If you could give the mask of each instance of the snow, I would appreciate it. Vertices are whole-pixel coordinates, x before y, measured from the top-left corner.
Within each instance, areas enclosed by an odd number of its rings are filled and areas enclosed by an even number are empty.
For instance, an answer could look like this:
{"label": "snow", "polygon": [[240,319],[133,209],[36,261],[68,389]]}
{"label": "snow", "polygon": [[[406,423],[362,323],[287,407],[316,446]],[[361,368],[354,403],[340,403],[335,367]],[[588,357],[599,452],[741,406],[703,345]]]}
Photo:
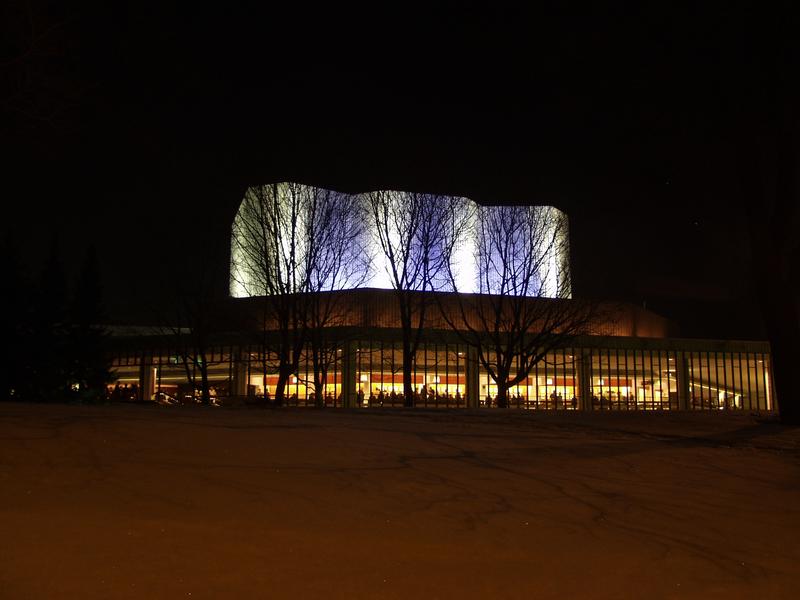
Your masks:
{"label": "snow", "polygon": [[784,428],[768,418],[725,414],[530,414],[515,412],[218,409],[129,406],[83,407],[0,403],[0,598],[795,598],[800,574],[800,430]]}

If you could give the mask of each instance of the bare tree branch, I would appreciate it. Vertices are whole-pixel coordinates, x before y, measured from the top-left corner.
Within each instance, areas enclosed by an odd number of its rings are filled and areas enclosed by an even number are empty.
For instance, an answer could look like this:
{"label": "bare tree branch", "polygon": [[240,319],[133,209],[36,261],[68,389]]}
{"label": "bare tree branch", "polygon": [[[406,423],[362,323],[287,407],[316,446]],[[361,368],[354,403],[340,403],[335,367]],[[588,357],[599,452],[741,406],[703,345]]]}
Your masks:
{"label": "bare tree branch", "polygon": [[[477,349],[478,360],[497,386],[497,406],[508,407],[508,390],[527,378],[533,367],[551,351],[561,346],[571,337],[588,333],[597,317],[597,303],[572,299],[568,263],[568,223],[565,215],[554,208],[533,206],[478,207],[473,223],[477,272],[476,294],[455,294],[458,309],[454,312],[440,303],[443,318],[464,341]],[[458,278],[451,267],[449,277],[454,290],[458,292]]]}
{"label": "bare tree branch", "polygon": [[268,373],[277,370],[278,382],[274,393],[277,405],[284,404],[287,383],[292,375],[299,375],[299,363],[307,344],[314,367],[314,396],[320,404],[325,389],[328,369],[337,349],[325,330],[343,321],[349,309],[336,294],[323,293],[361,286],[371,269],[364,230],[364,212],[358,197],[294,183],[280,183],[252,187],[248,189],[234,221],[231,252],[232,296],[258,296],[260,305],[259,339],[261,364],[265,388]]}
{"label": "bare tree branch", "polygon": [[414,390],[412,375],[428,309],[434,301],[430,293],[447,289],[451,257],[462,237],[464,220],[458,221],[471,206],[468,200],[456,197],[389,191],[377,191],[366,194],[374,233],[380,252],[384,270],[388,276],[398,304],[402,328],[404,400],[406,406],[413,406]]}

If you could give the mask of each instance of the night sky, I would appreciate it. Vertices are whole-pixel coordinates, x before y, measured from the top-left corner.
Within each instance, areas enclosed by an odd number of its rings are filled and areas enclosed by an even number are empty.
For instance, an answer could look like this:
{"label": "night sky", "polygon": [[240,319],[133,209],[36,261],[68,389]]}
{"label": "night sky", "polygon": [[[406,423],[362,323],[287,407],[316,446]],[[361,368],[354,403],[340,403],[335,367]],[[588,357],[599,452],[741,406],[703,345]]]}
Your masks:
{"label": "night sky", "polygon": [[[484,203],[554,204],[570,214],[575,293],[640,303],[682,322],[687,333],[728,337],[761,337],[749,273],[751,265],[736,159],[737,122],[757,105],[752,100],[783,66],[764,70],[792,33],[782,14],[755,14],[738,4],[672,13],[669,8],[562,9],[470,11],[453,2],[400,11],[302,7],[253,13],[223,7],[174,10],[144,3],[112,7],[97,3],[74,9],[34,2],[30,18],[25,3],[10,3],[2,20],[6,38],[2,111],[5,229],[19,240],[32,269],[38,269],[44,250],[57,233],[67,269],[74,270],[91,239],[99,246],[110,312],[121,316],[158,301],[171,273],[183,272],[204,245],[223,242],[246,185],[290,179],[351,192],[388,188],[464,195]],[[27,53],[31,21],[43,35]]]}

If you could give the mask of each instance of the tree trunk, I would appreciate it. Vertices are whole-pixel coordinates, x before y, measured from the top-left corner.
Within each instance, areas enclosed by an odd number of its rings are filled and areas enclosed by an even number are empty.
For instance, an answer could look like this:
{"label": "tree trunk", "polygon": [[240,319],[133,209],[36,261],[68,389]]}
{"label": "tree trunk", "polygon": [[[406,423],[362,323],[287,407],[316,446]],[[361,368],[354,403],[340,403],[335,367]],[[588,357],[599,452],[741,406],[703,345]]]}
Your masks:
{"label": "tree trunk", "polygon": [[508,380],[507,376],[504,377],[500,374],[498,374],[498,379],[496,383],[498,392],[497,393],[496,403],[498,408],[508,408]]}
{"label": "tree trunk", "polygon": [[[402,367],[403,371],[404,407],[414,407],[414,391],[412,379],[412,372],[414,360],[414,353],[412,349],[411,338],[411,318],[408,307],[403,305],[401,299],[401,318],[403,342],[403,360]],[[410,301],[406,297],[405,302]]]}
{"label": "tree trunk", "polygon": [[268,367],[265,353],[261,364],[262,370],[262,385],[263,397],[265,404],[267,403],[268,389],[267,383]]}
{"label": "tree trunk", "polygon": [[287,384],[290,376],[289,369],[286,365],[280,365],[279,370],[275,393],[275,405],[279,407],[283,406],[285,401],[285,396]]}
{"label": "tree trunk", "polygon": [[411,349],[404,339],[403,344],[403,394],[404,398],[403,402],[404,406],[410,407],[414,406],[414,383],[411,378],[412,374],[411,369],[414,359]]}
{"label": "tree trunk", "polygon": [[404,406],[409,407],[414,407],[414,387],[412,379],[412,372],[414,355],[411,350],[409,341],[404,338],[403,345],[403,375],[404,397]]}
{"label": "tree trunk", "polygon": [[210,389],[208,375],[208,366],[205,359],[205,353],[201,357],[202,361],[201,370],[201,397],[203,405],[210,405],[211,403]]}
{"label": "tree trunk", "polygon": [[314,382],[315,404],[315,408],[322,408],[325,406],[324,393],[327,378],[326,375],[318,365],[315,365],[314,374]]}
{"label": "tree trunk", "polygon": [[777,289],[781,286],[771,280],[780,281],[781,273],[772,273],[776,270],[774,264],[768,263],[764,268],[770,272],[762,281],[760,290],[762,310],[764,317],[771,350],[773,387],[777,400],[777,406],[781,422],[788,425],[800,425],[800,405],[790,384],[796,377],[795,373],[800,355],[798,348],[800,341],[797,310],[791,292],[787,289]]}
{"label": "tree trunk", "polygon": [[[781,423],[795,425],[800,424],[800,404],[792,387],[799,354],[800,330],[797,301],[793,294],[796,284],[796,276],[791,270],[794,265],[790,241],[795,234],[791,227],[797,216],[797,164],[798,160],[797,135],[790,124],[781,122],[773,146],[759,146],[757,135],[745,140],[739,156],[744,193],[744,206],[748,219],[751,247],[754,260],[753,275],[770,345],[773,368],[773,381]],[[771,188],[769,182],[775,180],[775,186]]]}

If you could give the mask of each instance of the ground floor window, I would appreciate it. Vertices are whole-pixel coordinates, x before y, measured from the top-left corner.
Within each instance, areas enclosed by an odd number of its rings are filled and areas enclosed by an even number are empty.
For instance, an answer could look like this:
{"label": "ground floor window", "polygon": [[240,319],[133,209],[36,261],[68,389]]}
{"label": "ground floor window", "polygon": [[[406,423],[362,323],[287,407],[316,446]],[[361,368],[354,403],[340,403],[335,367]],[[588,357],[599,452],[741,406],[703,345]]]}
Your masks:
{"label": "ground floor window", "polygon": [[[551,351],[509,389],[509,407],[530,410],[775,410],[769,352],[628,347],[616,342],[613,347],[567,346]],[[279,383],[276,353],[247,346],[214,346],[200,357],[188,354],[184,348],[169,348],[147,352],[121,352],[113,358],[114,382],[109,388],[109,395],[120,400],[161,400],[179,402],[196,401],[204,370],[213,400],[236,397],[271,400]],[[403,377],[403,354],[401,342],[360,338],[333,345],[325,356],[325,383],[315,382],[313,357],[309,348],[302,352],[299,366],[286,382],[285,403],[291,406],[326,406],[390,407],[407,405]],[[412,404],[423,408],[496,407],[497,383],[478,361],[474,349],[456,341],[439,340],[421,342],[411,367]],[[512,369],[510,376],[515,379],[518,371]]]}

